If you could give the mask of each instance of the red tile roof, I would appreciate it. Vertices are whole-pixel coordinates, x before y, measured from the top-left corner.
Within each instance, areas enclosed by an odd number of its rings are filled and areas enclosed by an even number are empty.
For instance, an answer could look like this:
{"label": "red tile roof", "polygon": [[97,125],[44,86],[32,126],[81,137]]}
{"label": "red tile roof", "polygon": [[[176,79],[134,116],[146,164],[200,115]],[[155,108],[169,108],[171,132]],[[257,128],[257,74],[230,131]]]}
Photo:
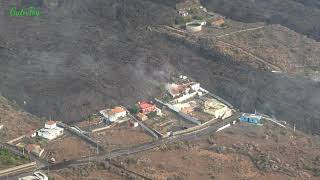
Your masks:
{"label": "red tile roof", "polygon": [[113,113],[118,113],[127,111],[123,108],[118,106],[119,107],[116,107],[113,109],[112,110]]}
{"label": "red tile roof", "polygon": [[138,102],[139,108],[142,109],[147,109],[155,106],[155,105],[148,102],[142,101],[143,102]]}
{"label": "red tile roof", "polygon": [[51,120],[47,122],[48,125],[52,125],[56,123],[57,122]]}

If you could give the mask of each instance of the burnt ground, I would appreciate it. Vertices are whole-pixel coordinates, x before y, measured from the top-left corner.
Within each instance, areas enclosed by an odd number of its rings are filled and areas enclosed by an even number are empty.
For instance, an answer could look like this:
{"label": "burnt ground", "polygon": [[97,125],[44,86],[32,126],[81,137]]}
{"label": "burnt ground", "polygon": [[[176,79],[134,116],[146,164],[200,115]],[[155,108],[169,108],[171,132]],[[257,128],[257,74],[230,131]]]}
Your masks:
{"label": "burnt ground", "polygon": [[0,5],[1,10],[0,19],[0,91],[4,96],[15,101],[29,111],[37,115],[63,120],[67,122],[76,121],[107,106],[119,104],[130,104],[145,98],[149,98],[157,93],[159,83],[167,80],[172,72],[180,71],[200,81],[204,87],[228,100],[243,111],[252,112],[256,109],[292,123],[296,123],[298,128],[319,134],[320,83],[299,77],[291,77],[264,72],[254,69],[247,65],[228,60],[223,55],[211,56],[202,55],[198,50],[190,48],[147,30],[149,25],[173,23],[174,15],[174,1],[147,0],[112,0],[108,1],[98,0],[58,0],[56,5],[47,3],[40,0],[33,6],[39,6],[44,13],[39,17],[8,17],[8,10],[13,1],[5,0]]}

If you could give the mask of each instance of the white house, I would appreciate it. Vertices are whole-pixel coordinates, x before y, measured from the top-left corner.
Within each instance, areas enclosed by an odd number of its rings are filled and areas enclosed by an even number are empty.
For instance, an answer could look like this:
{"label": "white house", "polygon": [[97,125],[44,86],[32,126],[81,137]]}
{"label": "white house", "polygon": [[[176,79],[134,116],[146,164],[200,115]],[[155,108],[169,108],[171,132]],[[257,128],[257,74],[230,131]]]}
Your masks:
{"label": "white house", "polygon": [[188,77],[184,75],[180,75],[179,78],[185,80],[188,78]]}
{"label": "white house", "polygon": [[39,171],[35,171],[33,175],[31,175],[24,177],[18,179],[20,180],[48,180],[48,177],[43,173]]}
{"label": "white house", "polygon": [[116,107],[112,109],[107,109],[99,111],[101,115],[102,115],[108,120],[111,122],[114,122],[118,120],[119,118],[124,117],[127,115],[127,110],[125,108],[121,107],[117,106],[119,107]]}
{"label": "white house", "polygon": [[200,89],[200,83],[194,83],[190,85],[191,89],[195,91],[199,91]]}
{"label": "white house", "polygon": [[48,121],[45,125],[45,127],[37,131],[37,135],[46,139],[51,140],[52,140],[62,135],[63,135],[63,133],[64,129],[57,126],[56,122],[54,121]]}
{"label": "white house", "polygon": [[180,16],[185,17],[189,15],[189,13],[187,11],[183,10],[179,10],[178,13]]}

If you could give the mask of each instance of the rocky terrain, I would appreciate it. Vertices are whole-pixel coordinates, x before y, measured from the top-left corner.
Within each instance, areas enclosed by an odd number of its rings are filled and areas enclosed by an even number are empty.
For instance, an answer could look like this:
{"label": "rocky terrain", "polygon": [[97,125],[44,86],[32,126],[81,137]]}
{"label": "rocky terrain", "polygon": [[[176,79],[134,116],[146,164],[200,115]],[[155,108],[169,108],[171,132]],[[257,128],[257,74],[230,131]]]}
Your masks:
{"label": "rocky terrain", "polygon": [[98,0],[91,1],[85,0],[57,0],[55,4],[40,0],[34,1],[22,1],[26,4],[31,3],[43,11],[43,15],[38,17],[9,17],[7,11],[15,2],[7,0],[1,3],[0,26],[0,91],[6,97],[15,101],[25,109],[41,117],[50,117],[68,122],[77,121],[91,113],[111,105],[122,104],[126,105],[157,94],[159,82],[165,82],[173,71],[182,72],[200,81],[205,88],[221,96],[243,111],[250,112],[257,110],[287,121],[308,132],[319,133],[320,86],[318,82],[299,77],[280,75],[260,71],[245,64],[234,61],[223,54],[212,56],[203,55],[201,51],[188,47],[148,30],[149,26],[161,24],[173,24],[175,13],[175,1],[145,0],[112,0],[108,1]]}

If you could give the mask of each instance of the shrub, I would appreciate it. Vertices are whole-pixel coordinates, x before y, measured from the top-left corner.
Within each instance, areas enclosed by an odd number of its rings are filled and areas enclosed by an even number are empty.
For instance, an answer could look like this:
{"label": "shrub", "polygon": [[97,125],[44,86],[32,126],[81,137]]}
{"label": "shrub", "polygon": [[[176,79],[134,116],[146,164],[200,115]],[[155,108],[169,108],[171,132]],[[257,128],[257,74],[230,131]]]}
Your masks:
{"label": "shrub", "polygon": [[197,8],[193,8],[189,10],[188,11],[189,14],[194,14],[198,13],[198,9]]}
{"label": "shrub", "polygon": [[151,112],[147,114],[148,118],[153,118],[157,116],[157,112]]}
{"label": "shrub", "polygon": [[136,164],[137,163],[137,159],[136,159],[132,157],[128,157],[126,160],[126,163],[129,164]]}
{"label": "shrub", "polygon": [[224,23],[220,26],[223,28],[228,28],[229,27],[228,24]]}
{"label": "shrub", "polygon": [[90,116],[89,114],[87,118],[88,120],[89,121],[95,120],[94,119],[96,116],[92,114],[90,114]]}
{"label": "shrub", "polygon": [[8,165],[17,165],[25,162],[28,161],[28,158],[20,157],[15,155],[9,151],[5,149],[0,149],[0,159],[1,163]]}
{"label": "shrub", "polygon": [[159,88],[161,92],[161,93],[165,93],[166,91],[166,85],[165,84],[161,84],[159,87]]}
{"label": "shrub", "polygon": [[162,99],[162,101],[166,103],[172,100],[173,98],[167,94],[165,94]]}
{"label": "shrub", "polygon": [[137,114],[139,111],[139,107],[136,105],[133,106],[129,109],[130,113],[135,114]]}
{"label": "shrub", "polygon": [[192,20],[191,17],[187,16],[188,17],[177,17],[175,20],[175,24],[184,24],[191,21]]}
{"label": "shrub", "polygon": [[203,20],[205,18],[203,17],[198,15],[194,15],[196,16],[193,16],[193,19],[199,20]]}

